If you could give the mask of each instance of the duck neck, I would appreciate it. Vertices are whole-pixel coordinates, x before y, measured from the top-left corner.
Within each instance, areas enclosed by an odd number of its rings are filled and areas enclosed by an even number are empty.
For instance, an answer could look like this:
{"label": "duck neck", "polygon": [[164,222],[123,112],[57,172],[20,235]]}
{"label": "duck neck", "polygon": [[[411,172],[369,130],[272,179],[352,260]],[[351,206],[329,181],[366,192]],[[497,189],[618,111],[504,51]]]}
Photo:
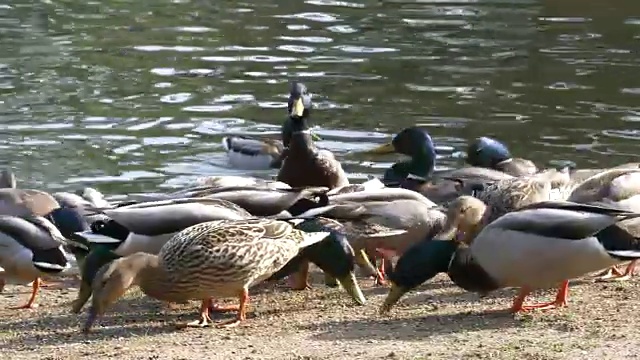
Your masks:
{"label": "duck neck", "polygon": [[385,175],[385,180],[392,181],[400,181],[406,178],[410,175],[421,178],[427,179],[432,175],[435,165],[433,158],[426,154],[421,154],[419,155],[415,155],[409,160],[395,163],[387,172]]}
{"label": "duck neck", "polygon": [[143,292],[147,295],[158,300],[165,301],[174,301],[171,290],[174,286],[174,279],[164,267],[158,256],[144,253],[144,255],[138,257],[135,266],[132,270],[137,271],[135,283],[140,286]]}
{"label": "duck neck", "polygon": [[308,129],[300,130],[292,132],[291,140],[289,146],[288,156],[293,157],[299,156],[305,158],[315,157],[316,152],[316,148]]}

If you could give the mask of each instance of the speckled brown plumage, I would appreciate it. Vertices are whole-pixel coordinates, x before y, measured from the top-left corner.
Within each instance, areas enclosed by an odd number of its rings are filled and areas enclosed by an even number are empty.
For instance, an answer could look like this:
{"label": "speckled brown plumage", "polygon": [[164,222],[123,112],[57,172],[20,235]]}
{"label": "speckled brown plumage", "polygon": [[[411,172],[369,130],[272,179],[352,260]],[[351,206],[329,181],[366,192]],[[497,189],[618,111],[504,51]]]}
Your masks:
{"label": "speckled brown plumage", "polygon": [[[248,288],[252,285],[266,279],[297,255],[300,249],[323,239],[329,234],[325,232],[308,233],[294,228],[290,222],[260,218],[247,220],[223,220],[201,223],[190,227],[177,234],[165,244],[157,256],[145,253],[137,253],[117,260],[101,269],[93,283],[93,300],[89,318],[85,330],[89,328],[94,319],[131,286],[137,283],[146,294],[160,300],[178,302],[193,299],[207,300],[211,297],[227,297],[245,294],[240,307],[244,309]],[[202,316],[205,324],[208,316],[203,310]],[[244,317],[244,310],[239,313],[239,320]]]}

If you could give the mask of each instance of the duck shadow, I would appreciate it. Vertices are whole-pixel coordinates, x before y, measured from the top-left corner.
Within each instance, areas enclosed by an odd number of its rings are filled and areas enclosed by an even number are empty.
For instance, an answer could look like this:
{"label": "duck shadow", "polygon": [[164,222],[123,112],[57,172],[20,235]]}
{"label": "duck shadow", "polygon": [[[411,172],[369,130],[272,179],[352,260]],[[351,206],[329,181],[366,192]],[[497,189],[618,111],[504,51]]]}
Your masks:
{"label": "duck shadow", "polygon": [[[144,297],[132,299],[122,299],[96,320],[91,332],[84,334],[81,330],[87,318],[87,306],[78,314],[71,313],[70,304],[64,304],[60,307],[69,309],[67,313],[43,314],[38,314],[31,318],[12,321],[1,321],[0,326],[0,334],[16,334],[14,340],[4,344],[2,348],[8,350],[13,349],[17,350],[32,346],[36,349],[41,346],[52,346],[67,345],[71,343],[88,343],[116,338],[133,338],[143,336],[152,336],[181,331],[188,331],[188,329],[180,330],[176,325],[197,319],[198,315],[198,305],[196,301],[171,309],[160,302]],[[213,321],[213,327],[219,321],[229,320],[236,316],[234,312],[226,313],[214,312],[210,314]],[[255,316],[247,313],[249,319]]]}
{"label": "duck shadow", "polygon": [[299,325],[299,329],[313,332],[312,338],[322,341],[336,341],[369,339],[370,340],[420,341],[438,336],[456,333],[465,333],[490,329],[502,329],[520,327],[524,326],[521,320],[516,319],[513,315],[506,310],[471,312],[464,312],[452,314],[430,314],[413,318],[390,318],[385,315],[379,315],[373,318],[366,319],[339,321],[330,321],[319,324]]}

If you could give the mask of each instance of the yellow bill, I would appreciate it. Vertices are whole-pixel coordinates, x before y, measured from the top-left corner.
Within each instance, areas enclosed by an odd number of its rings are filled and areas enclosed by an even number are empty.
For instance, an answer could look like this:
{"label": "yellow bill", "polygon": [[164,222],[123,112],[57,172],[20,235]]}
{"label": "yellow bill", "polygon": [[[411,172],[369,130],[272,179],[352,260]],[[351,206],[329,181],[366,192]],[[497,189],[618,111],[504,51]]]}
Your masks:
{"label": "yellow bill", "polygon": [[390,142],[389,142],[372,149],[364,151],[366,152],[364,153],[375,154],[388,154],[395,153],[395,149],[392,143]]}
{"label": "yellow bill", "polygon": [[291,116],[302,117],[304,110],[304,105],[302,99],[303,98],[299,98],[294,101],[293,106],[291,112]]}

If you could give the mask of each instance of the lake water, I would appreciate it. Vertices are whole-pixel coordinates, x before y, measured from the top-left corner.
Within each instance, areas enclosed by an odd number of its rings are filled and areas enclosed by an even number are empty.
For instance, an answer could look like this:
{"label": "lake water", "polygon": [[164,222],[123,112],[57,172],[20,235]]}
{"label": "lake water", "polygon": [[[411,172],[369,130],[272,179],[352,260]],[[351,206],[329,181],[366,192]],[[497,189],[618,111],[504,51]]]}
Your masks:
{"label": "lake water", "polygon": [[605,166],[638,160],[640,145],[640,13],[634,1],[556,0],[373,0],[349,1],[313,0],[209,1],[205,0],[143,1],[12,0],[0,6],[0,163],[13,168],[24,187],[73,190],[89,184],[109,193],[153,190],[156,186],[178,187],[202,175],[243,174],[268,177],[276,172],[250,172],[229,168],[219,140],[226,134],[276,135],[286,114],[287,83],[293,80],[305,81],[314,97],[313,125],[323,140],[317,145],[335,152],[354,181],[381,172],[398,156],[377,158],[357,153],[384,141],[404,127],[416,124],[428,127],[441,152],[438,168],[459,166],[464,143],[475,136],[490,135],[506,141],[515,156],[527,157],[543,165],[555,160],[571,160],[583,167]]}

